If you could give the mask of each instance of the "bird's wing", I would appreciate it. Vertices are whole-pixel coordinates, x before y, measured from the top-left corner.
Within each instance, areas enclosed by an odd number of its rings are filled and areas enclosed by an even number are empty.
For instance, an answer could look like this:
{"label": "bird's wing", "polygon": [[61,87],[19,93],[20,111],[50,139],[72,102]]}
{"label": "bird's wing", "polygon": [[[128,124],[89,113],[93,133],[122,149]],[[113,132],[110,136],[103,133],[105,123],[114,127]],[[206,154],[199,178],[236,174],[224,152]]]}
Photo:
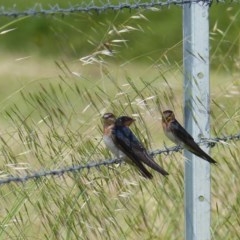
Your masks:
{"label": "bird's wing", "polygon": [[135,148],[139,148],[140,147],[138,143],[138,141],[135,136],[132,136],[132,134],[131,130],[125,127],[118,127],[120,126],[113,128],[113,132],[112,137],[114,142],[119,148],[123,152],[127,155],[127,156],[139,170],[144,177],[147,178],[152,179],[153,177],[152,175],[145,167],[141,162],[137,160],[132,149],[132,146],[135,145]]}
{"label": "bird's wing", "polygon": [[[115,137],[114,141],[125,154],[136,164],[139,168],[143,166],[141,162],[145,163],[147,165],[160,173],[164,175],[168,175],[168,173],[155,162],[154,161],[149,155],[144,147],[138,140],[136,137],[129,128],[125,127],[116,127],[113,134]],[[139,163],[140,164],[142,165],[140,167]]]}
{"label": "bird's wing", "polygon": [[136,137],[128,127],[122,126],[116,126],[113,130],[113,139],[117,145],[118,145],[122,148],[127,152],[133,150],[138,150],[140,151],[145,149]]}
{"label": "bird's wing", "polygon": [[178,140],[179,141],[184,142],[182,143],[187,144],[193,141],[194,141],[193,137],[185,130],[177,120],[173,120],[175,121],[171,122],[170,126],[170,130],[172,131],[174,135]]}
{"label": "bird's wing", "polygon": [[171,123],[171,130],[175,136],[178,140],[178,141],[183,143],[183,147],[184,147],[191,152],[200,157],[210,162],[211,163],[216,163],[216,161],[210,157],[207,153],[204,152],[194,140],[192,136],[175,120],[175,121]]}

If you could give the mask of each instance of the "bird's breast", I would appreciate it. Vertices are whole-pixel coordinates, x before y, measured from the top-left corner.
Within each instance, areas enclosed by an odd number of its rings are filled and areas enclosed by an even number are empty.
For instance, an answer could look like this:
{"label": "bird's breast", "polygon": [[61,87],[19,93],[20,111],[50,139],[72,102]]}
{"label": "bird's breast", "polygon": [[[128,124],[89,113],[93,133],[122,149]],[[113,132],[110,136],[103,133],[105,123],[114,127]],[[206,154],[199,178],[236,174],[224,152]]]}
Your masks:
{"label": "bird's breast", "polygon": [[176,135],[170,130],[166,130],[165,133],[168,138],[176,144],[179,145],[181,144],[181,141],[176,137],[178,136],[174,136]]}
{"label": "bird's breast", "polygon": [[103,140],[108,149],[118,158],[120,159],[121,158],[125,158],[126,156],[116,145],[113,141],[112,137],[110,136],[103,136]]}

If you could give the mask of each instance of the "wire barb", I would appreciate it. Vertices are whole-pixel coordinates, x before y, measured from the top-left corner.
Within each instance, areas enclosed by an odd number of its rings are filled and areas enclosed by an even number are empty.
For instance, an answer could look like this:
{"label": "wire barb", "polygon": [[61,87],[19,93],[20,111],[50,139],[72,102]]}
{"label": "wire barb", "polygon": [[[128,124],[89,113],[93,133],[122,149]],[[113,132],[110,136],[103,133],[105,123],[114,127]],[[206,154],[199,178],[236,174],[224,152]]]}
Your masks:
{"label": "wire barb", "polygon": [[[1,179],[0,180],[0,185],[8,184],[14,182],[18,183],[19,182],[23,183],[24,182],[34,179],[39,179],[43,177],[54,176],[60,176],[65,174],[69,172],[76,172],[81,171],[85,169],[89,170],[93,168],[98,168],[101,166],[107,166],[120,163],[124,161],[123,160],[117,159],[107,159],[109,160],[105,160],[98,162],[94,162],[83,165],[71,166],[60,169],[48,170],[49,171],[42,170],[38,172],[20,177],[18,176],[11,176]],[[236,141],[240,140],[240,133],[237,134],[228,136],[205,139],[206,138],[203,139],[198,143],[202,143],[207,144],[207,147],[213,148],[217,143],[219,143],[231,141]],[[153,156],[157,155],[164,154],[168,155],[173,152],[178,152],[182,150],[181,146],[176,146],[168,148],[166,145],[164,149],[154,150],[155,151],[150,151],[150,155]]]}

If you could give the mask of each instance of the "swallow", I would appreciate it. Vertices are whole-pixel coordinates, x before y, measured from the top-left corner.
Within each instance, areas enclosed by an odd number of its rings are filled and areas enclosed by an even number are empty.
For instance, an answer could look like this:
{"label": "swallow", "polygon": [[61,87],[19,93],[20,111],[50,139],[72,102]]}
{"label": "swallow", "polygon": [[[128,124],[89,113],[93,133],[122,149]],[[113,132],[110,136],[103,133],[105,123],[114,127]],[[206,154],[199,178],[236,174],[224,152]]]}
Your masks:
{"label": "swallow", "polygon": [[[103,140],[106,146],[118,159],[122,159],[126,158],[126,156],[116,145],[113,141],[112,134],[113,129],[115,125],[116,119],[115,115],[112,113],[105,113],[102,118],[103,120]],[[129,121],[128,126],[132,125],[131,124]]]}
{"label": "swallow", "polygon": [[176,144],[181,146],[197,156],[209,162],[210,163],[216,164],[217,162],[201,149],[198,145],[194,140],[192,136],[187,132],[175,118],[173,111],[169,110],[167,110],[162,113],[162,124],[165,135],[172,141]]}
{"label": "swallow", "polygon": [[155,170],[165,176],[169,174],[154,161],[152,157],[148,154],[146,149],[136,137],[130,129],[129,126],[136,120],[132,118],[127,116],[122,116],[118,118],[117,118],[115,122],[115,125],[112,130],[112,138],[115,145],[123,153],[127,156],[128,161],[130,160],[132,164],[136,166],[142,175],[146,178],[152,179],[153,178],[152,174],[148,171],[144,165],[145,164],[151,168]]}
{"label": "swallow", "polygon": [[[135,165],[119,147],[114,141],[113,139],[113,135],[112,133],[115,126],[116,118],[114,114],[110,113],[105,113],[102,118],[103,118],[103,140],[107,148],[119,159],[121,159],[130,164],[135,166]],[[125,116],[121,117],[124,119],[123,123],[125,127],[129,127],[135,120],[135,119]],[[144,177],[151,178],[151,174],[147,170],[142,170],[142,174]]]}

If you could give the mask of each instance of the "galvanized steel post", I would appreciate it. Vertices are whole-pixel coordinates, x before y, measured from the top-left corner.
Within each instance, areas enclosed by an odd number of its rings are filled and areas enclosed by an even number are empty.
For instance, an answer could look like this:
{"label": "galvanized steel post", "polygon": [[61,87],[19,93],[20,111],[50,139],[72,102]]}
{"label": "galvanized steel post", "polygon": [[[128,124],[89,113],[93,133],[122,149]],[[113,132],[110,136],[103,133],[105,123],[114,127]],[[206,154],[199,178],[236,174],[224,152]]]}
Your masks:
{"label": "galvanized steel post", "polygon": [[[210,125],[209,120],[209,34],[209,5],[203,2],[193,2],[190,4],[184,4],[183,11],[183,47],[184,69],[184,109],[185,127],[190,134],[198,141],[202,136],[209,138]],[[185,151],[184,154],[186,158],[185,165],[185,240],[210,240],[210,164],[206,161],[195,156],[187,151]],[[202,148],[207,152],[207,148]]]}

